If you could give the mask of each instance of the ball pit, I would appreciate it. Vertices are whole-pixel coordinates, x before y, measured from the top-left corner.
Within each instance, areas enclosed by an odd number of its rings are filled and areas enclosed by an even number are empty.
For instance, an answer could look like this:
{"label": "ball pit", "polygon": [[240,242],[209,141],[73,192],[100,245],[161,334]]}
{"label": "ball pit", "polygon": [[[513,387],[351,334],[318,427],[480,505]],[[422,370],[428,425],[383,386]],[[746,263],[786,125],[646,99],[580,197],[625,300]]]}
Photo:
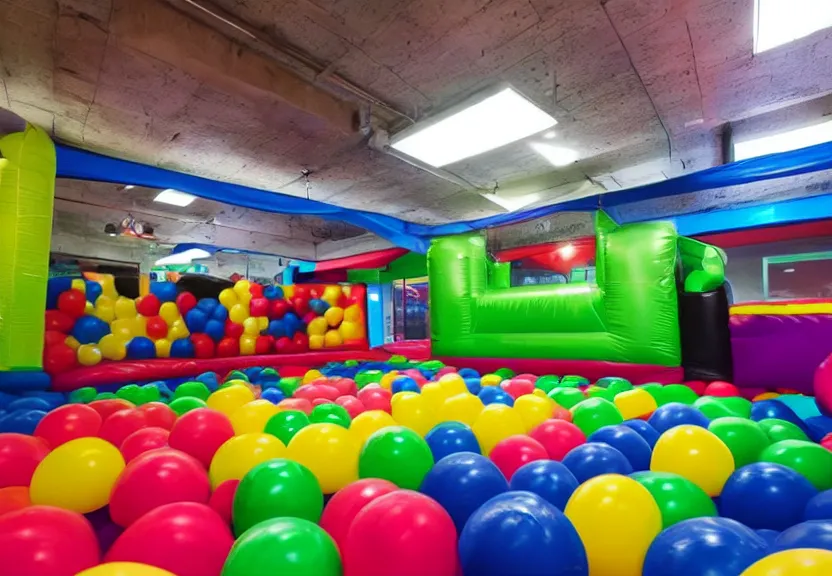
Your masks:
{"label": "ball pit", "polygon": [[[260,573],[330,576],[496,576],[501,574],[615,576],[756,576],[829,574],[832,551],[832,454],[821,442],[826,434],[798,416],[797,401],[775,393],[747,401],[728,383],[635,386],[613,376],[591,383],[575,376],[515,374],[506,368],[490,374],[396,357],[384,362],[331,363],[302,373],[269,367],[207,373],[186,379],[129,384],[108,392],[83,387],[71,393],[0,397],[27,414],[0,420],[0,554],[28,576],[243,576]],[[112,322],[146,311],[169,319],[184,309],[184,325],[196,326],[227,303],[240,314],[240,292],[233,290],[209,305],[180,294],[176,301],[112,301]],[[330,326],[348,318],[310,299],[308,313]],[[84,318],[75,293],[63,298],[63,315]],[[80,342],[95,337],[99,322],[87,321],[74,337]],[[110,318],[110,305],[101,294],[101,321]],[[281,308],[301,304],[279,299]]]}

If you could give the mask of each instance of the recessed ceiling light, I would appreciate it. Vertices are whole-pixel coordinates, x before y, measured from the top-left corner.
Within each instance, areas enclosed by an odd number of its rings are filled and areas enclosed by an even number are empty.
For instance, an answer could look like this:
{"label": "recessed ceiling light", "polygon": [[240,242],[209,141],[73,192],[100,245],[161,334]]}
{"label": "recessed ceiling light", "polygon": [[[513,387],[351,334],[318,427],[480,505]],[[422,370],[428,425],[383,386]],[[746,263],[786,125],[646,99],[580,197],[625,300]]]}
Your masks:
{"label": "recessed ceiling light", "polygon": [[823,123],[742,142],[734,142],[734,159],[738,161],[769,154],[785,152],[832,141],[832,120]]}
{"label": "recessed ceiling light", "polygon": [[539,154],[554,166],[559,167],[565,166],[573,163],[578,160],[579,155],[576,151],[566,148],[544,143],[534,142],[529,145],[533,150]]}
{"label": "recessed ceiling light", "polygon": [[133,185],[125,185],[123,188],[123,190],[130,190],[135,188],[135,186]]}
{"label": "recessed ceiling light", "polygon": [[829,0],[755,0],[754,29],[754,53],[759,53],[791,42],[828,27],[832,26],[832,11]]}
{"label": "recessed ceiling light", "polygon": [[189,206],[196,198],[195,196],[172,189],[165,189],[154,198],[155,202],[165,203],[181,207]]}
{"label": "recessed ceiling light", "polygon": [[783,273],[794,273],[795,271],[795,269],[793,268],[788,268],[783,270]]}
{"label": "recessed ceiling light", "polygon": [[435,167],[441,167],[494,149],[548,129],[558,123],[553,117],[509,87],[438,121],[428,122],[423,128],[418,125],[395,136],[390,146],[398,151]]}

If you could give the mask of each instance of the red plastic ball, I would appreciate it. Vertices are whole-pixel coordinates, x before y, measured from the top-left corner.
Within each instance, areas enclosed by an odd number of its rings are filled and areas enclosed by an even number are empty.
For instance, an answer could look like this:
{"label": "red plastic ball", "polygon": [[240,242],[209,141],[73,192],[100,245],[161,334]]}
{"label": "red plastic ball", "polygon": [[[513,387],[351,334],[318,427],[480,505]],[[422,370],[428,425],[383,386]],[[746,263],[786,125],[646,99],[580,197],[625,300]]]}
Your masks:
{"label": "red plastic ball", "polygon": [[12,486],[29,486],[34,472],[40,462],[46,457],[50,450],[47,444],[39,438],[27,435],[15,433],[0,433],[0,488]]}
{"label": "red plastic ball", "polygon": [[215,346],[214,341],[206,334],[200,333],[196,333],[189,336],[194,348],[194,356],[199,359],[207,359],[215,357]]}
{"label": "red plastic ball", "polygon": [[320,405],[325,404],[332,404],[335,402],[326,398],[316,398],[311,401],[313,408]]}
{"label": "red plastic ball", "polygon": [[139,314],[149,318],[158,315],[161,304],[160,300],[156,295],[151,293],[141,297],[136,300],[136,308]]}
{"label": "red plastic ball", "polygon": [[309,341],[308,336],[304,333],[300,332],[296,332],[292,339],[292,345],[296,352],[302,353],[303,352],[307,352],[309,349]]}
{"label": "red plastic ball", "polygon": [[319,525],[332,537],[339,549],[343,552],[350,526],[357,515],[367,504],[380,497],[398,490],[396,485],[386,480],[374,478],[367,478],[354,482],[335,493],[325,507]]}
{"label": "red plastic ball", "polygon": [[285,314],[291,310],[291,306],[288,301],[281,299],[271,301],[269,310],[267,314],[270,320],[278,319],[282,319],[285,315]]}
{"label": "red plastic ball", "polygon": [[73,369],[77,364],[77,356],[75,351],[65,343],[61,343],[48,347],[44,349],[43,363],[44,371],[52,376]]}
{"label": "red plastic ball", "polygon": [[536,427],[530,432],[529,436],[541,444],[547,452],[549,459],[561,461],[570,450],[586,442],[586,437],[582,431],[575,425],[565,420],[554,419],[550,419],[545,421]]}
{"label": "red plastic ball", "polygon": [[342,396],[357,396],[357,386],[353,379],[349,378],[333,378],[328,381],[328,384],[338,389],[338,390]]}
{"label": "red plastic ball", "polygon": [[183,316],[197,305],[197,300],[195,296],[189,292],[181,292],[177,297],[175,301],[177,307],[181,315]]}
{"label": "red plastic ball", "polygon": [[828,450],[832,451],[832,433],[828,433],[821,439],[820,444],[825,448]]}
{"label": "red plastic ball", "polygon": [[304,398],[311,401],[317,398],[325,398],[333,401],[341,395],[340,391],[335,387],[323,384],[306,384],[297,388],[293,394],[293,397],[298,398]]}
{"label": "red plastic ball", "polygon": [[309,312],[309,302],[307,298],[295,296],[292,300],[292,306],[295,312],[298,316],[302,316]]}
{"label": "red plastic ball", "polygon": [[190,411],[178,418],[171,431],[169,438],[169,445],[173,448],[195,457],[207,470],[215,453],[224,442],[234,436],[234,430],[228,417],[219,411],[207,408],[199,408]]}
{"label": "red plastic ball", "polygon": [[398,490],[376,498],[365,505],[351,523],[342,551],[345,576],[456,576],[458,563],[457,550],[457,534],[452,519],[442,506],[432,499],[422,494],[407,490]]}
{"label": "red plastic ball", "polygon": [[310,296],[310,287],[307,285],[299,284],[294,286],[294,296],[302,298],[310,298],[310,297],[314,298],[314,296]]}
{"label": "red plastic ball", "polygon": [[46,348],[56,345],[64,344],[67,338],[67,334],[55,330],[51,330],[47,329],[44,334],[44,344]]}
{"label": "red plastic ball", "polygon": [[239,342],[239,338],[229,337],[225,337],[216,345],[216,356],[222,358],[234,357],[239,356],[240,351]]}
{"label": "red plastic ball", "polygon": [[45,326],[46,330],[55,331],[67,334],[71,331],[74,325],[75,319],[71,316],[59,310],[47,310],[45,313]]}
{"label": "red plastic ball", "polygon": [[269,311],[270,305],[269,301],[264,298],[260,297],[258,298],[254,298],[250,301],[249,308],[250,312],[250,316],[254,317],[267,316]]}
{"label": "red plastic ball", "polygon": [[707,383],[700,381],[687,381],[683,384],[690,388],[699,396],[705,395],[705,390],[707,386]]}
{"label": "red plastic ball", "polygon": [[130,409],[136,407],[133,403],[127,400],[119,398],[111,399],[96,400],[89,403],[88,406],[96,410],[101,416],[103,420],[107,420],[108,417],[116,412],[123,410]]}
{"label": "red plastic ball", "polygon": [[313,409],[313,405],[311,401],[303,398],[287,398],[281,401],[276,405],[283,410],[297,410],[309,415]]}
{"label": "red plastic ball", "polygon": [[488,456],[500,470],[509,481],[514,473],[523,465],[533,461],[548,459],[547,451],[541,443],[527,435],[516,435],[504,439],[497,443]]}
{"label": "red plastic ball", "polygon": [[362,403],[366,410],[382,410],[391,414],[391,405],[392,391],[380,387],[372,387],[370,385],[358,390],[357,397]]}
{"label": "red plastic ball", "polygon": [[148,318],[146,326],[147,335],[154,340],[164,338],[167,336],[168,330],[168,326],[164,319],[159,316],[154,316],[149,318]]}
{"label": "red plastic ball", "polygon": [[562,420],[569,422],[572,422],[572,415],[571,411],[567,409],[560,406],[558,406],[554,409],[552,417],[553,419]]}
{"label": "red plastic ball", "polygon": [[84,315],[86,307],[86,298],[84,293],[76,289],[71,289],[63,292],[59,295],[57,304],[58,310],[73,318],[79,318]]}
{"label": "red plastic ball", "polygon": [[244,331],[244,327],[242,324],[234,323],[227,319],[225,327],[225,333],[227,338],[238,339],[243,335]]}
{"label": "red plastic ball", "polygon": [[366,410],[362,402],[356,398],[357,397],[346,395],[336,397],[335,403],[346,409],[351,418],[355,418]]}
{"label": "red plastic ball", "polygon": [[181,451],[170,449],[160,449],[140,455],[129,463],[117,480],[110,497],[109,510],[112,521],[123,527],[128,527],[145,514],[161,506],[176,502],[194,502],[208,504],[211,492],[210,482],[206,470],[196,459]]}
{"label": "red plastic ball", "polygon": [[4,488],[0,488],[0,516],[31,506],[31,501],[29,495],[29,486],[9,486]]}
{"label": "red plastic ball", "polygon": [[292,340],[287,337],[281,337],[276,340],[274,345],[275,351],[279,354],[285,354],[290,353],[293,345]]}
{"label": "red plastic ball", "polygon": [[209,502],[209,506],[219,514],[227,524],[231,524],[232,520],[233,502],[240,479],[231,479],[223,482],[218,486],[211,495]]}
{"label": "red plastic ball", "polygon": [[249,291],[253,299],[259,298],[263,297],[264,288],[262,284],[252,282],[249,287]]}
{"label": "red plastic ball", "polygon": [[226,558],[234,541],[229,527],[219,515],[207,505],[191,502],[178,502],[155,508],[134,522],[115,542],[105,556],[105,562],[134,562],[161,568],[179,576],[219,576]]}
{"label": "red plastic ball", "polygon": [[129,435],[121,444],[120,450],[126,462],[130,462],[139,456],[149,451],[168,446],[169,430],[158,427],[147,427],[139,430]]}
{"label": "red plastic ball", "polygon": [[704,395],[708,396],[723,397],[731,397],[740,396],[740,390],[734,385],[730,383],[721,381],[714,381],[707,385],[704,391]]}
{"label": "red plastic ball", "polygon": [[315,312],[311,311],[305,314],[302,319],[303,323],[307,325],[311,323],[314,319],[318,317],[318,316]]}
{"label": "red plastic ball", "polygon": [[94,437],[98,435],[102,425],[102,417],[95,409],[83,404],[69,404],[59,407],[46,414],[37,425],[33,435],[42,439],[53,449],[71,440],[84,437]]}
{"label": "red plastic ball", "polygon": [[145,414],[148,426],[162,428],[166,430],[170,430],[177,419],[177,414],[167,405],[161,402],[150,402],[135,408],[139,411]]}
{"label": "red plastic ball", "polygon": [[504,381],[499,385],[502,389],[515,399],[519,398],[521,396],[533,393],[535,388],[533,381],[515,378]]}
{"label": "red plastic ball", "polygon": [[0,519],[0,556],[2,563],[0,574],[11,576],[73,576],[99,563],[100,555],[98,541],[92,526],[87,519],[78,513],[51,506],[32,506],[3,515]]}
{"label": "red plastic ball", "polygon": [[143,412],[133,409],[126,409],[113,413],[104,420],[99,433],[99,437],[108,441],[118,448],[129,435],[147,426],[147,417]]}
{"label": "red plastic ball", "polygon": [[274,337],[266,335],[262,335],[258,336],[255,342],[255,354],[261,355],[268,354],[272,351],[274,343]]}

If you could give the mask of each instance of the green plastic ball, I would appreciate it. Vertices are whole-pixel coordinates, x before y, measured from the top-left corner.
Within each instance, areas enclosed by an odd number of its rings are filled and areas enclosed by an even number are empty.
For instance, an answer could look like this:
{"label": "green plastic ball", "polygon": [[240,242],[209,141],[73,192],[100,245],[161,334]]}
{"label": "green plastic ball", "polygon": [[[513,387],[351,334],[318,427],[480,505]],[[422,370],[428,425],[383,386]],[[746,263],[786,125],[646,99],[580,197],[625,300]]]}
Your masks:
{"label": "green plastic ball", "polygon": [[783,440],[772,444],[765,449],[760,456],[760,461],[780,464],[796,471],[808,479],[818,490],[823,491],[832,488],[832,453],[822,446],[813,442],[800,440]]}
{"label": "green plastic ball", "polygon": [[601,398],[596,397],[586,399],[571,408],[573,422],[587,437],[602,427],[612,425],[623,423],[623,418],[617,407],[611,401]]}
{"label": "green plastic ball", "polygon": [[718,515],[716,507],[712,499],[699,487],[691,481],[676,474],[664,472],[643,471],[634,473],[630,477],[646,488],[654,499],[660,510],[662,518],[662,528],[665,529],[684,520],[701,517],[713,517]]}
{"label": "green plastic ball", "polygon": [[351,417],[345,408],[335,403],[325,403],[314,407],[309,416],[310,423],[329,423],[336,424],[345,428],[349,429],[351,421]]}
{"label": "green plastic ball", "polygon": [[772,444],[784,440],[798,440],[809,441],[807,435],[796,425],[790,422],[784,420],[773,418],[760,420],[758,423],[769,438]]}
{"label": "green plastic ball", "polygon": [[391,426],[376,431],[366,440],[359,457],[359,478],[381,478],[389,481],[404,489],[418,490],[424,477],[430,470],[434,463],[431,451],[424,439],[411,429],[400,426]]}
{"label": "green plastic ball", "polygon": [[195,397],[181,397],[171,401],[169,405],[172,410],[179,416],[180,416],[192,410],[199,408],[206,408],[207,406],[205,401]]}
{"label": "green plastic ball", "polygon": [[276,437],[287,446],[296,433],[310,424],[310,419],[304,412],[296,410],[286,410],[273,415],[267,422],[264,428],[264,433],[272,435]]}
{"label": "green plastic ball", "polygon": [[736,469],[758,461],[762,452],[770,445],[770,440],[761,426],[755,422],[741,417],[722,417],[711,422],[708,429],[725,443],[733,455]]}
{"label": "green plastic ball", "polygon": [[207,400],[211,393],[207,386],[204,383],[196,381],[181,383],[174,391],[173,396],[173,400],[190,397],[197,398],[204,401]]}

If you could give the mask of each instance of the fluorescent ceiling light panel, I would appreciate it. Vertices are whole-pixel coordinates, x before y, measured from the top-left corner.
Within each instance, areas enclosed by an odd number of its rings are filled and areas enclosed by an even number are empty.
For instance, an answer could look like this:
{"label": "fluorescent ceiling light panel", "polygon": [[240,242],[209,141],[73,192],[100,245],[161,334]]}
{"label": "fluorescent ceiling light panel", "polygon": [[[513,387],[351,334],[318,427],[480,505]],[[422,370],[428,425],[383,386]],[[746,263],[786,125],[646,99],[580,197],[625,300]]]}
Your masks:
{"label": "fluorescent ceiling light panel", "polygon": [[494,149],[551,128],[557,121],[511,88],[507,88],[475,104],[412,133],[408,132],[400,139],[394,139],[391,146],[398,151],[432,166],[441,167]]}
{"label": "fluorescent ceiling light panel", "polygon": [[155,262],[156,266],[189,264],[194,260],[207,258],[211,256],[206,250],[195,248],[167,256],[160,259]]}
{"label": "fluorescent ceiling light panel", "polygon": [[189,206],[196,198],[195,196],[172,189],[165,189],[154,198],[155,203],[156,202],[164,203],[181,207]]}
{"label": "fluorescent ceiling light panel", "polygon": [[754,53],[763,52],[807,36],[822,29],[832,26],[832,3],[828,0],[755,0]]}
{"label": "fluorescent ceiling light panel", "polygon": [[786,152],[832,141],[832,120],[820,124],[741,142],[734,142],[734,159],[738,161],[774,153]]}
{"label": "fluorescent ceiling light panel", "polygon": [[551,164],[556,167],[566,166],[573,163],[578,160],[579,155],[576,151],[566,148],[545,143],[534,142],[529,145],[532,149],[544,158]]}

